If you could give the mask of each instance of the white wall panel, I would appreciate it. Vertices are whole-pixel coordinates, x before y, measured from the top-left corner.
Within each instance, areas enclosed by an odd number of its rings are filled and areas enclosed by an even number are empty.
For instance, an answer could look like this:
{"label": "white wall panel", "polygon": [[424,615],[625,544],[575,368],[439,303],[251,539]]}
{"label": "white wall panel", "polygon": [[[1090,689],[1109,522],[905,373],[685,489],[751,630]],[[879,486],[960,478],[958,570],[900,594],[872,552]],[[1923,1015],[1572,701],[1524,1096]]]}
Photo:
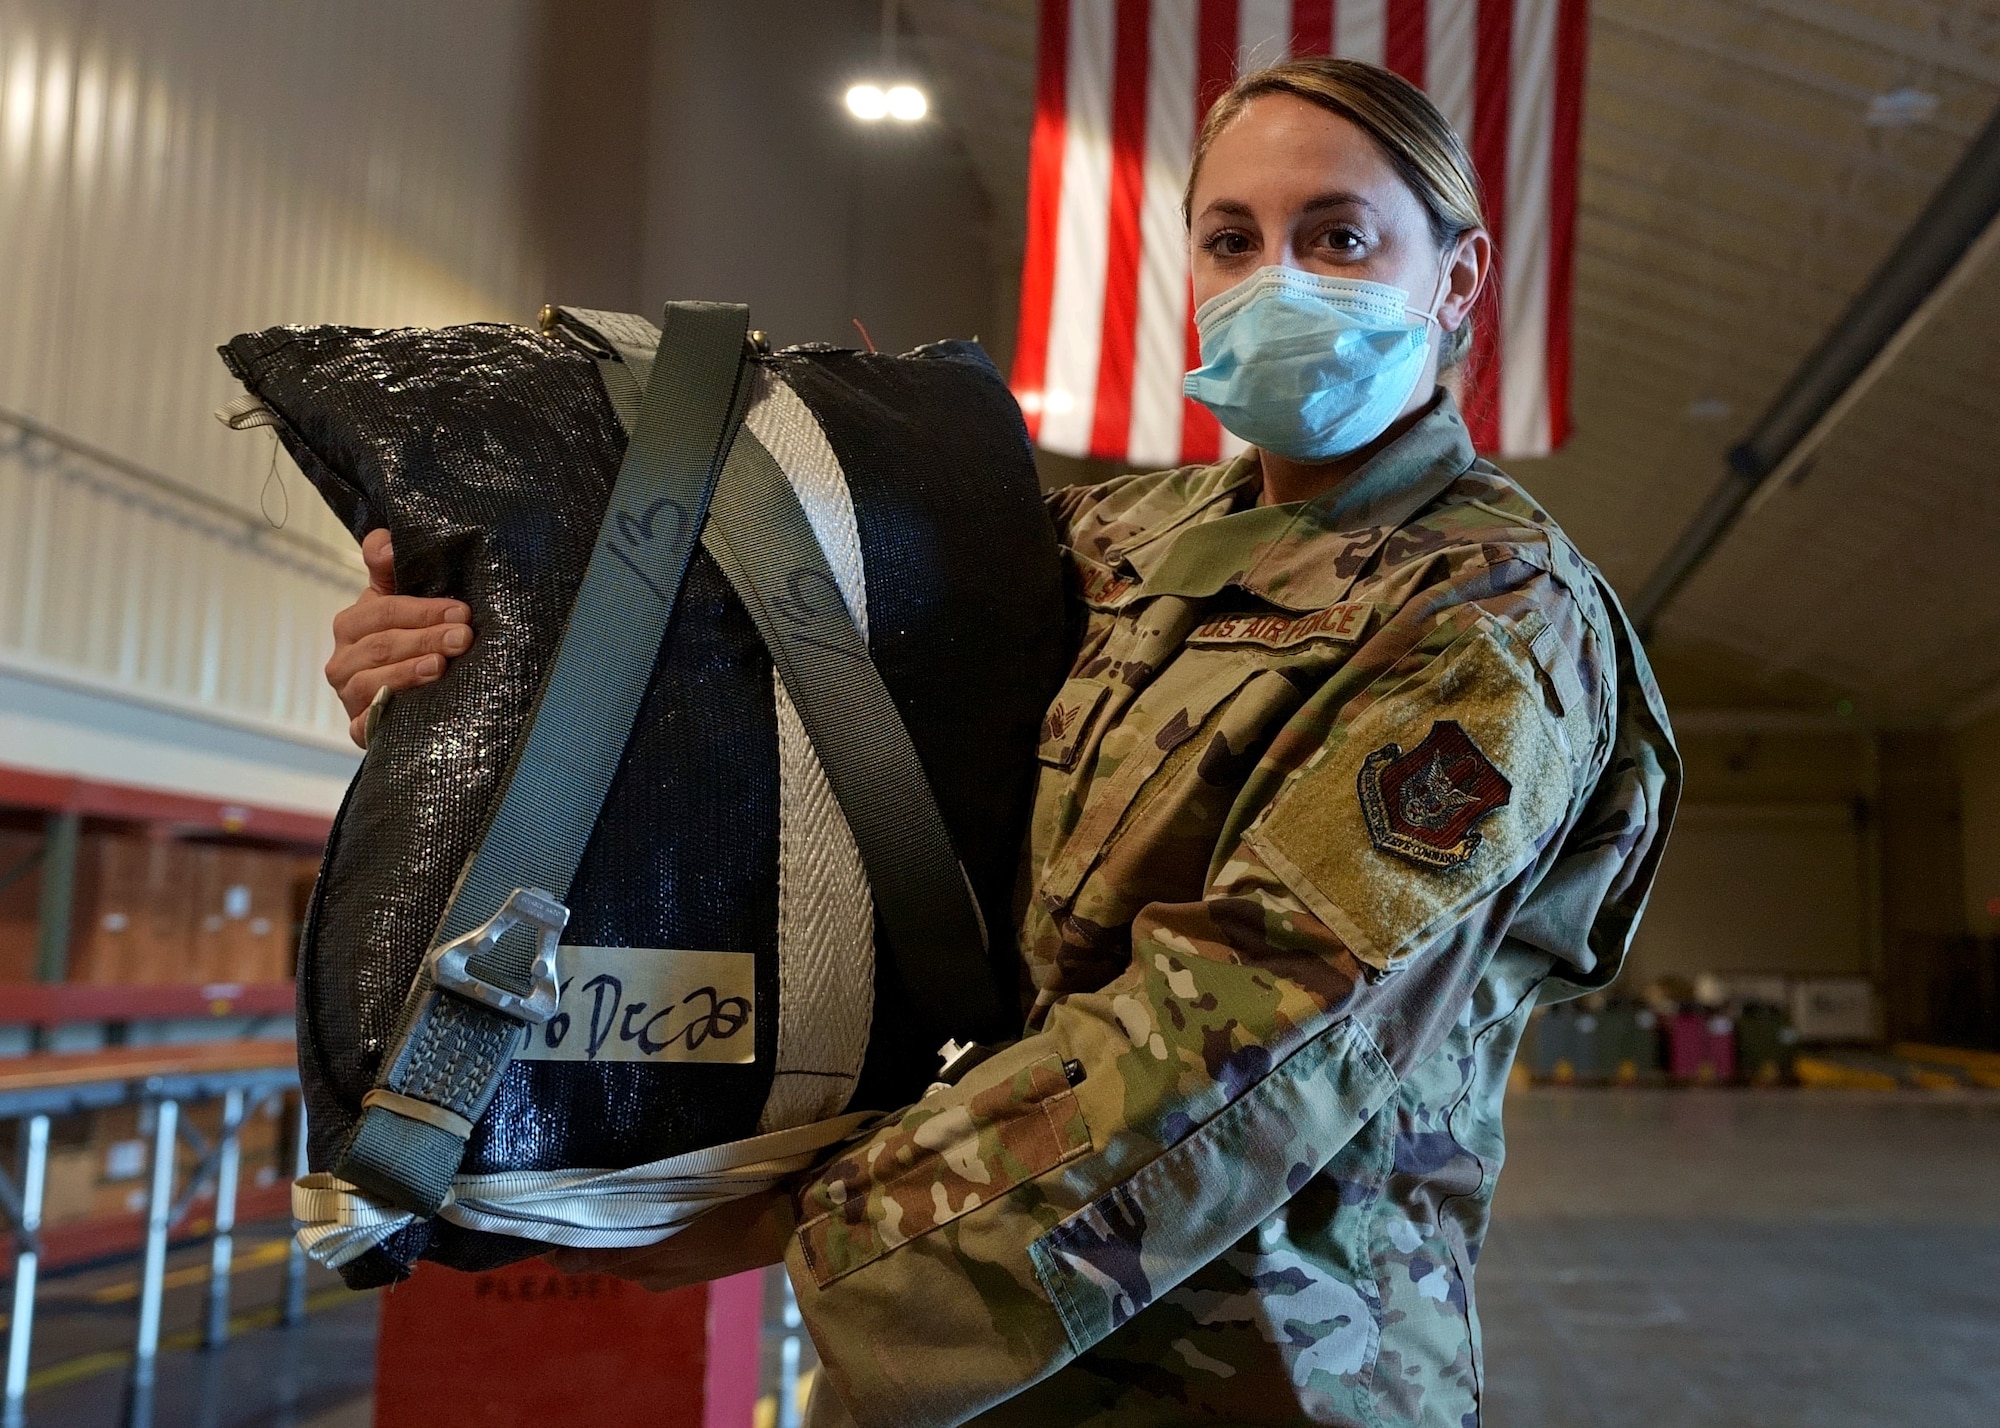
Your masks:
{"label": "white wall panel", "polygon": [[[531,0],[302,0],[0,0],[0,406],[256,518],[273,455],[269,433],[230,434],[208,414],[235,393],[214,349],[235,333],[284,322],[392,325],[528,319],[541,299],[540,263],[526,214],[524,130],[532,112]],[[341,738],[345,721],[320,679],[329,618],[359,580],[351,541],[283,457],[290,518],[280,535],[31,436],[0,414],[0,662],[22,670],[68,671],[173,705],[278,728],[311,742]]]}
{"label": "white wall panel", "polygon": [[1634,995],[1654,978],[1671,975],[1691,978],[1707,971],[1798,975],[1866,975],[1867,930],[1861,870],[1864,848],[1849,805],[1808,803],[1741,806],[1696,803],[1683,805],[1629,958],[1623,986]]}

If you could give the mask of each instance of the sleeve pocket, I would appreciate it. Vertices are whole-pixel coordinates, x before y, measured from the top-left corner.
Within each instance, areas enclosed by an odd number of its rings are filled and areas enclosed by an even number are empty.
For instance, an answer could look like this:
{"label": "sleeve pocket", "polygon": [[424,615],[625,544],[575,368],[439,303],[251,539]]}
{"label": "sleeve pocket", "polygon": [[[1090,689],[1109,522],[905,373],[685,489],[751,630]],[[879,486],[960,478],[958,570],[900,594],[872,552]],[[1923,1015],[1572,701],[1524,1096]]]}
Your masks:
{"label": "sleeve pocket", "polygon": [[1089,1131],[1058,1055],[1048,1055],[1026,1065],[1003,1082],[966,1095],[954,1090],[941,1092],[910,1109],[897,1124],[871,1138],[825,1168],[803,1193],[799,1234],[802,1253],[820,1288],[865,1266],[904,1243],[959,1218],[1092,1148]]}

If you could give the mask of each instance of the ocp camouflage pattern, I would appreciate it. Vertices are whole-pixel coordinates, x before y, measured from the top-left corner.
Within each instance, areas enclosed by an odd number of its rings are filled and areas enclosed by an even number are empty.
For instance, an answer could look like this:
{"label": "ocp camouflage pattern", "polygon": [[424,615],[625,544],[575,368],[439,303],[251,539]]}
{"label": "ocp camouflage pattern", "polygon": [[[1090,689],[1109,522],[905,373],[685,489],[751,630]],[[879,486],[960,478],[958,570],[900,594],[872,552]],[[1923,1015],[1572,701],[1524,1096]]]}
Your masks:
{"label": "ocp camouflage pattern", "polygon": [[[1504,1148],[1499,1107],[1516,1046],[1534,1004],[1606,984],[1617,971],[1652,880],[1680,786],[1679,760],[1644,656],[1603,580],[1519,487],[1475,456],[1449,395],[1341,489],[1303,505],[1256,507],[1258,467],[1249,459],[1069,489],[1051,499],[1085,617],[1072,676],[1044,728],[1042,780],[1020,898],[1027,1037],[849,1147],[803,1189],[790,1269],[831,1390],[814,1395],[814,1424],[1234,1424],[1477,1425],[1483,1386],[1473,1273]],[[1389,781],[1391,806],[1363,809],[1364,776],[1434,735],[1447,756]]]}

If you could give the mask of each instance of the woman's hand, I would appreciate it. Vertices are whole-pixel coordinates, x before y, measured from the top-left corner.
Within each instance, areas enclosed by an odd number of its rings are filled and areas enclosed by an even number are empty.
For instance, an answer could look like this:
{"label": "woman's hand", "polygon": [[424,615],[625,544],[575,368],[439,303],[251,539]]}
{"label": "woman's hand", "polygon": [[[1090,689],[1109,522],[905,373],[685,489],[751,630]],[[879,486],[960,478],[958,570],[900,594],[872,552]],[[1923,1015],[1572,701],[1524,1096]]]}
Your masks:
{"label": "woman's hand", "polygon": [[650,1291],[661,1292],[721,1278],[780,1262],[796,1224],[791,1194],[782,1188],[730,1201],[706,1213],[671,1238],[657,1244],[623,1249],[554,1249],[545,1258],[563,1274],[601,1273],[634,1280]]}
{"label": "woman's hand", "polygon": [[365,748],[367,711],[380,690],[397,691],[426,685],[442,676],[447,658],[461,654],[473,643],[469,607],[456,600],[409,597],[396,594],[392,540],[386,528],[369,531],[361,547],[371,581],[355,603],[334,616],[335,647],[324,672],[350,718],[350,738]]}

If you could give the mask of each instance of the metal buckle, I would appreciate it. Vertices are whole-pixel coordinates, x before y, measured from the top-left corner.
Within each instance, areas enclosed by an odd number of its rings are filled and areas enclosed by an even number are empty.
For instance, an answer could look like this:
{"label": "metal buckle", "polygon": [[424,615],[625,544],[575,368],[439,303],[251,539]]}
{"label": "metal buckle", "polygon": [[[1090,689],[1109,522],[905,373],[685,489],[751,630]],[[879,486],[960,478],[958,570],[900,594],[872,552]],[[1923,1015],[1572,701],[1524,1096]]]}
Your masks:
{"label": "metal buckle", "polygon": [[[481,926],[433,950],[426,960],[434,984],[526,1024],[541,1025],[555,1016],[560,994],[556,962],[559,939],[570,915],[568,907],[540,888],[516,888],[492,917]],[[468,959],[492,950],[507,932],[523,924],[537,929],[537,953],[531,968],[531,990],[526,996],[478,978],[468,967]]]}
{"label": "metal buckle", "polygon": [[948,1086],[956,1084],[965,1074],[997,1053],[1003,1047],[971,1042],[959,1042],[954,1038],[946,1042],[938,1051],[942,1063],[937,1076],[938,1083]]}

